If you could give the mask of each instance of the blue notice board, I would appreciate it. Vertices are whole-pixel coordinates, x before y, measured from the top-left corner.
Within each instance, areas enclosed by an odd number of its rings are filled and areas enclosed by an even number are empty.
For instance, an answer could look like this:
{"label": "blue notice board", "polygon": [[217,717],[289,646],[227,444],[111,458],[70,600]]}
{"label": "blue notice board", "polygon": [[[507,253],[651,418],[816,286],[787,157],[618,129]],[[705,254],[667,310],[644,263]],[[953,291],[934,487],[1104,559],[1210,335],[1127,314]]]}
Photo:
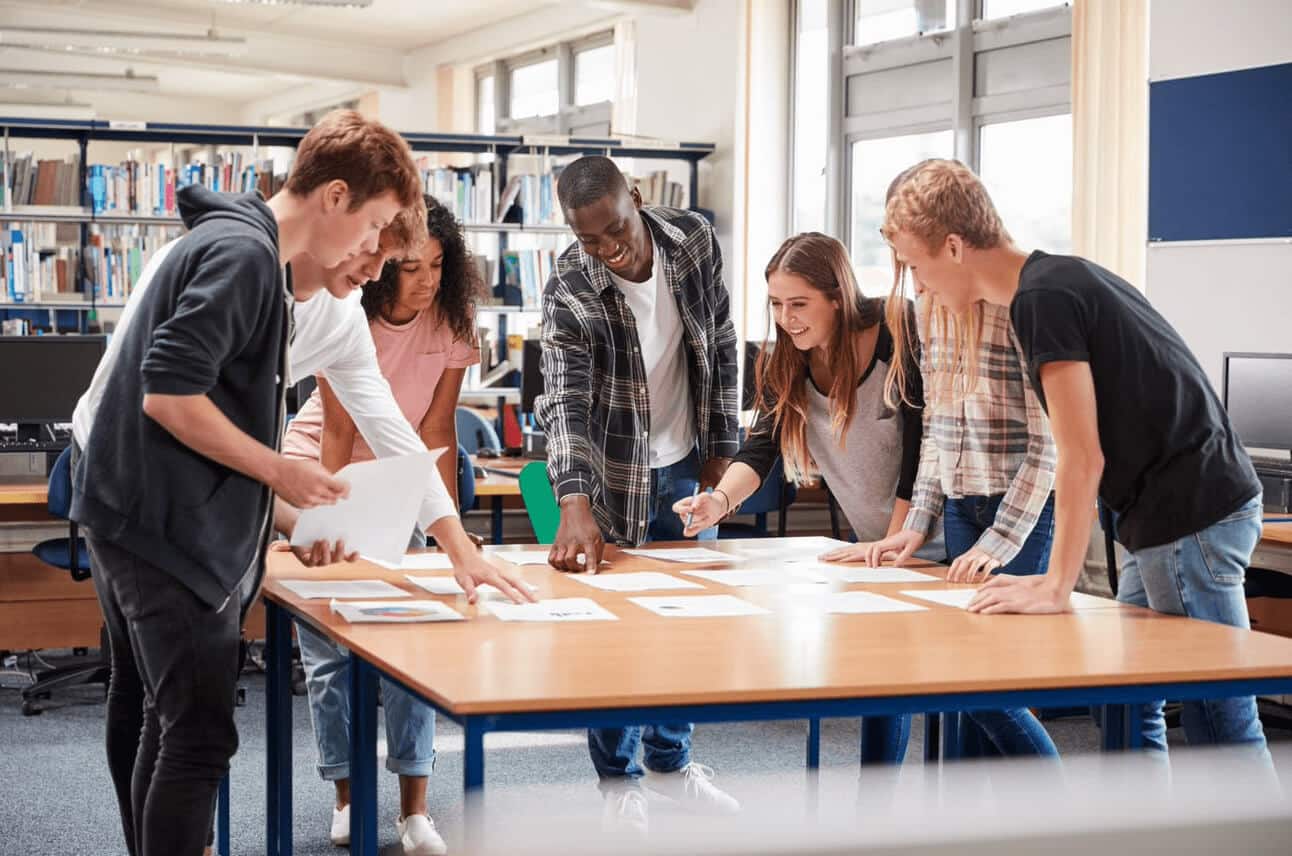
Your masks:
{"label": "blue notice board", "polygon": [[1292,237],[1292,63],[1229,72],[1156,82],[1150,84],[1149,147],[1149,241],[1176,241]]}

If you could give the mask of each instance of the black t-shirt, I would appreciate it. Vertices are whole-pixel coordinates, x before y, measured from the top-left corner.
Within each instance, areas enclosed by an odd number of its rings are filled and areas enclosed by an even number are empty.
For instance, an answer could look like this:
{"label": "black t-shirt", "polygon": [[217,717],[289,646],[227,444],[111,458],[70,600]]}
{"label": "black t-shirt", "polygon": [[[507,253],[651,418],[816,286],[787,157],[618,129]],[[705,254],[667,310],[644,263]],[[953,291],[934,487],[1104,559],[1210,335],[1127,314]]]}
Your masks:
{"label": "black t-shirt", "polygon": [[1096,394],[1098,429],[1105,464],[1099,496],[1118,516],[1118,539],[1132,551],[1165,544],[1201,530],[1221,520],[1261,492],[1256,474],[1201,366],[1175,330],[1138,291],[1110,271],[1079,257],[1051,255],[1037,251],[1025,262],[1010,313],[1038,398],[1047,407],[1039,367],[1051,361],[1082,361],[1090,364]]}

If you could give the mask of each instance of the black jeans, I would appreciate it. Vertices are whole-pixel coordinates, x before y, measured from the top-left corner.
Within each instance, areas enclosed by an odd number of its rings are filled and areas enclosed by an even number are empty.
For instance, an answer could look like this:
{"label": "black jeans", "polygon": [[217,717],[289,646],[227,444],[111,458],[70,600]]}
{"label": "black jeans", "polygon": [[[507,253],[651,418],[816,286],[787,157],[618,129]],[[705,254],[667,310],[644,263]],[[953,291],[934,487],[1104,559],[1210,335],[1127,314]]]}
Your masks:
{"label": "black jeans", "polygon": [[108,630],[112,673],[107,704],[107,756],[130,856],[200,856],[207,842],[217,789],[239,744],[234,718],[241,617],[236,598],[217,613],[164,571],[113,544],[86,533],[94,570],[93,578]]}

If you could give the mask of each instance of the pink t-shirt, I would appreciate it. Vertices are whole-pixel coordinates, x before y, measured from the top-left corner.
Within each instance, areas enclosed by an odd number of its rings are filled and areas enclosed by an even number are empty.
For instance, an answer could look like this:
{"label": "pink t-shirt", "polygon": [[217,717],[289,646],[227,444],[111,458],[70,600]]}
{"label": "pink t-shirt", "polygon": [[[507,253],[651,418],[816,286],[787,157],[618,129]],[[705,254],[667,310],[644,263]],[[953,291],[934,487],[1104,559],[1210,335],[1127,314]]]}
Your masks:
{"label": "pink t-shirt", "polygon": [[[415,431],[419,429],[433,399],[439,380],[446,369],[463,368],[479,363],[479,350],[471,344],[455,339],[451,327],[436,322],[435,313],[427,309],[405,324],[395,325],[379,317],[370,321],[369,326],[381,372],[390,384],[396,402]],[[289,424],[282,443],[283,454],[288,457],[318,460],[320,456],[324,413],[320,393],[317,389]],[[352,461],[372,460],[375,456],[362,437],[356,434]]]}

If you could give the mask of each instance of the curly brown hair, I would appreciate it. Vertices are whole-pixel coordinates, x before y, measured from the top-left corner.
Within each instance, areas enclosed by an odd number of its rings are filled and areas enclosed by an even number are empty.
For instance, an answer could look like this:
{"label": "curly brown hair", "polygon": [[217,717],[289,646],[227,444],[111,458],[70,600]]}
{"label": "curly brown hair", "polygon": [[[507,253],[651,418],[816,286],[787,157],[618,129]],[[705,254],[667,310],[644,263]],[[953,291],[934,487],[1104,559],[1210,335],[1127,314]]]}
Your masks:
{"label": "curly brown hair", "polygon": [[[424,195],[428,234],[439,241],[443,254],[441,281],[435,297],[435,305],[444,323],[448,324],[456,339],[466,342],[475,342],[475,304],[485,293],[485,285],[473,256],[467,246],[462,225],[448,208],[429,195]],[[379,278],[363,286],[361,303],[370,320],[388,311],[398,299],[401,259],[391,259],[384,265]]]}

